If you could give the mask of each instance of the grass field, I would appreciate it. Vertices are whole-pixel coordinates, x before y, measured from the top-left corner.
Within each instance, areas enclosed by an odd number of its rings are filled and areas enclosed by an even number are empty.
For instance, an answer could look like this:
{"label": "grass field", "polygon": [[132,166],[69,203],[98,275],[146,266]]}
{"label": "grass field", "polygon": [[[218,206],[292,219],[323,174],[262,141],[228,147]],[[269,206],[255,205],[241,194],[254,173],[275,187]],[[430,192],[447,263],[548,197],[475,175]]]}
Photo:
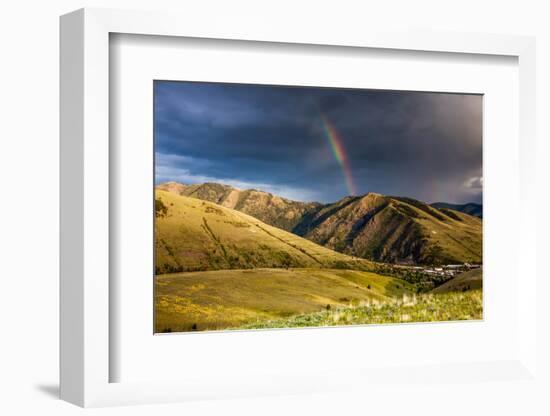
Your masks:
{"label": "grass field", "polygon": [[482,268],[468,271],[459,274],[454,278],[432,290],[432,293],[443,293],[457,291],[463,291],[477,289],[482,289]]}
{"label": "grass field", "polygon": [[234,329],[257,329],[336,326],[355,324],[377,324],[423,322],[470,320],[479,320],[483,318],[482,309],[482,290],[472,290],[465,292],[450,292],[441,294],[405,295],[399,299],[383,303],[373,302],[366,302],[363,306],[338,308],[307,314],[302,314],[284,319],[254,322],[240,326]]}
{"label": "grass field", "polygon": [[291,269],[274,269],[265,268],[246,270],[226,270],[183,273],[160,275],[155,278],[156,332],[171,332],[211,330],[223,329],[317,312],[342,308],[356,307],[365,304],[380,304],[400,299],[405,295],[412,295],[414,287],[405,281],[368,272],[351,270],[307,268]]}

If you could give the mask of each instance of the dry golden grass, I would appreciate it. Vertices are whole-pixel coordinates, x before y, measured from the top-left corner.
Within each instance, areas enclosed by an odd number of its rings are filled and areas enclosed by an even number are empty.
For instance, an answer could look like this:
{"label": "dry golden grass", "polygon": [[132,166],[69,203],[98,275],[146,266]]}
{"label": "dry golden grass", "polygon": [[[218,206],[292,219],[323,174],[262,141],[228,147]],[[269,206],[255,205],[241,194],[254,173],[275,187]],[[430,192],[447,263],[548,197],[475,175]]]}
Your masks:
{"label": "dry golden grass", "polygon": [[269,320],[329,309],[362,305],[368,303],[383,303],[407,294],[412,294],[413,286],[401,280],[368,272],[348,270],[306,268],[304,269],[275,269],[227,270],[160,275],[156,277],[156,332],[171,332],[224,329],[249,323]]}
{"label": "dry golden grass", "polygon": [[432,293],[443,293],[460,291],[464,291],[482,288],[482,268],[479,269],[471,270],[459,274],[452,279],[432,290]]}
{"label": "dry golden grass", "polygon": [[266,224],[251,216],[216,204],[156,189],[156,198],[167,210],[156,218],[156,274],[191,271],[238,269],[299,267],[318,268],[333,268],[370,270],[374,267],[371,262],[336,252],[293,234]]}
{"label": "dry golden grass", "polygon": [[377,324],[450,321],[469,320],[478,320],[483,319],[483,299],[481,290],[471,290],[464,292],[453,292],[437,294],[425,294],[408,297],[398,298],[382,303],[368,303],[354,307],[338,308],[314,313],[297,315],[287,318],[272,320],[260,320],[234,329],[259,329],[309,327],[338,326],[357,324]]}

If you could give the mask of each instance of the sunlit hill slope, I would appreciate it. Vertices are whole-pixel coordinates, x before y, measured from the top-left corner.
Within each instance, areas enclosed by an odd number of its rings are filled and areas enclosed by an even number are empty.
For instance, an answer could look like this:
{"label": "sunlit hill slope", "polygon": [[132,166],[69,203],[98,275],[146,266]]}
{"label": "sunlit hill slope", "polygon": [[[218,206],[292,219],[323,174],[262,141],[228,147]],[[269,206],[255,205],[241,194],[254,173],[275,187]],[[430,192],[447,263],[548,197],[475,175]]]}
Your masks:
{"label": "sunlit hill slope", "polygon": [[389,196],[371,193],[361,196],[348,196],[332,204],[307,203],[285,199],[265,192],[254,190],[239,190],[230,186],[212,183],[185,185],[174,182],[159,185],[157,189],[214,203],[249,215],[265,223],[294,234],[336,251],[357,257],[380,262],[417,264],[472,263],[482,263],[482,220],[476,216],[446,208],[438,209],[415,199]]}
{"label": "sunlit hill slope", "polygon": [[190,271],[199,271],[229,269],[274,268],[327,268],[365,270],[372,270],[372,264],[368,261],[336,252],[293,234],[266,224],[259,220],[246,214],[209,202],[196,199],[161,190],[156,190],[156,274]]}

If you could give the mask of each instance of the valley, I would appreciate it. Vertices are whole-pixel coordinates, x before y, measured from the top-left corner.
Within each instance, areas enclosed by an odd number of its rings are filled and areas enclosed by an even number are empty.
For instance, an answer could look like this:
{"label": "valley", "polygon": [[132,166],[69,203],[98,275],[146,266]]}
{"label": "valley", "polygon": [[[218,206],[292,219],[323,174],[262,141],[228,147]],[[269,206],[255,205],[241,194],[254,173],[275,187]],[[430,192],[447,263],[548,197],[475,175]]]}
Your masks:
{"label": "valley", "polygon": [[414,200],[370,194],[359,197],[348,197],[334,204],[305,203],[288,200],[254,190],[242,191],[220,184],[190,185],[167,183],[157,187],[155,194],[155,332],[205,331],[227,329],[244,329],[472,319],[481,319],[481,225],[481,219],[457,211],[445,212]]}

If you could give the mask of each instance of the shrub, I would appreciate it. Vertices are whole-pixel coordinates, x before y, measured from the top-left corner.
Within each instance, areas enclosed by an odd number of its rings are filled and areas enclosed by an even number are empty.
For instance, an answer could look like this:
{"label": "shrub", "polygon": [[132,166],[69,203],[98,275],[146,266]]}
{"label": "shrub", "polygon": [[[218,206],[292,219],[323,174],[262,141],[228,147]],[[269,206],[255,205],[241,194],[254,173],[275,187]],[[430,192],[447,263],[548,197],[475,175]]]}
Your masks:
{"label": "shrub", "polygon": [[166,206],[160,199],[155,199],[155,216],[158,217],[165,217],[167,213],[168,208]]}

